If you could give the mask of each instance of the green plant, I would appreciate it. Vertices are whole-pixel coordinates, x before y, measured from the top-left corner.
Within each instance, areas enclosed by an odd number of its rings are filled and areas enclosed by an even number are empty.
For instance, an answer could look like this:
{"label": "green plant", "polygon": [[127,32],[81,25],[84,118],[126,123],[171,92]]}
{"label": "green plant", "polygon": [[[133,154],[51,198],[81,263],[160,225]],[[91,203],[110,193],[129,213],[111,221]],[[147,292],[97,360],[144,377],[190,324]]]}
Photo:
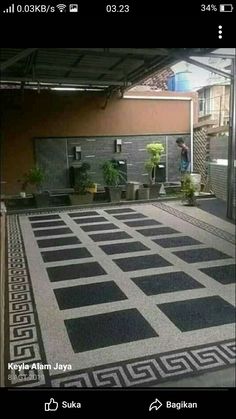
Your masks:
{"label": "green plant", "polygon": [[22,190],[25,191],[25,190],[28,185],[28,184],[35,185],[38,192],[39,191],[41,190],[41,186],[45,178],[45,175],[43,171],[40,167],[36,166],[34,168],[30,169],[28,173],[25,174],[23,179],[22,186]]}
{"label": "green plant", "polygon": [[87,193],[87,189],[92,187],[94,184],[91,179],[88,173],[88,171],[90,168],[90,164],[85,162],[81,164],[81,166],[77,168],[76,180],[75,189],[76,192],[81,195],[85,195]]}
{"label": "green plant", "polygon": [[124,180],[125,182],[125,177],[123,172],[119,169],[115,161],[105,161],[103,165],[102,166],[103,176],[106,186],[109,186],[118,187],[120,180]]}
{"label": "green plant", "polygon": [[188,204],[194,206],[196,203],[196,198],[195,194],[196,190],[196,187],[193,182],[190,175],[188,174],[187,174],[183,176],[182,186],[183,196],[183,200],[188,202]]}
{"label": "green plant", "polygon": [[146,149],[150,156],[148,160],[145,163],[145,167],[149,174],[149,178],[150,184],[155,184],[156,180],[156,168],[159,165],[162,153],[164,152],[164,147],[162,144],[158,143],[151,143],[147,145]]}

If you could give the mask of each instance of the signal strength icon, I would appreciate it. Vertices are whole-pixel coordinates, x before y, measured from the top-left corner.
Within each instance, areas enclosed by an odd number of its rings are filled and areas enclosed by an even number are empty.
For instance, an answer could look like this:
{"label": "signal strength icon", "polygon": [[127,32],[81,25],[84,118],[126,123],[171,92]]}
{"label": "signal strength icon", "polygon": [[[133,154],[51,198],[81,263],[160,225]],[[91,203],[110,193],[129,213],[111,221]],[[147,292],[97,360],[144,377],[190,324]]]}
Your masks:
{"label": "signal strength icon", "polygon": [[56,6],[60,12],[62,12],[66,9],[66,5],[64,4],[59,4]]}
{"label": "signal strength icon", "polygon": [[11,5],[11,6],[4,10],[3,9],[3,13],[14,13],[14,4]]}

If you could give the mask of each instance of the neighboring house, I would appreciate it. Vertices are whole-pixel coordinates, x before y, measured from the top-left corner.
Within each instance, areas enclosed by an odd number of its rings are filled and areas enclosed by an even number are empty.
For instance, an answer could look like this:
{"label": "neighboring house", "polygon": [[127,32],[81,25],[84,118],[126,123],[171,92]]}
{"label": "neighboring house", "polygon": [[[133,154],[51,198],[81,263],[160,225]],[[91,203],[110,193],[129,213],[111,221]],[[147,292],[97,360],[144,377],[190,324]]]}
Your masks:
{"label": "neighboring house", "polygon": [[199,106],[198,110],[199,122],[212,122],[212,126],[217,127],[227,126],[229,123],[229,107],[230,85],[228,84],[216,84],[205,86],[198,90],[198,98]]}

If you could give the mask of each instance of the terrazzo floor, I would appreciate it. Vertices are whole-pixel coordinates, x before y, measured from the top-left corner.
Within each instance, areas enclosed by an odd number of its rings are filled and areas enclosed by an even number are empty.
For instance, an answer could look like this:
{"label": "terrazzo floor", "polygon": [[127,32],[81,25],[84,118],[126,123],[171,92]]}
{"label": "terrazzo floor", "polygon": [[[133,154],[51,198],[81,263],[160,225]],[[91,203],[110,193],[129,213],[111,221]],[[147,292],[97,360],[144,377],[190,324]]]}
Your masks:
{"label": "terrazzo floor", "polygon": [[[198,209],[196,213],[187,213],[179,206],[156,203],[102,208],[94,210],[77,210],[8,216],[9,351],[7,359],[17,369],[7,369],[7,385],[21,387],[125,387],[164,386],[176,379],[197,376],[203,372],[215,371],[235,364],[235,250],[233,225],[222,220],[212,222],[207,213]],[[34,368],[35,363],[50,366],[44,369]],[[68,366],[61,370],[57,364]]]}

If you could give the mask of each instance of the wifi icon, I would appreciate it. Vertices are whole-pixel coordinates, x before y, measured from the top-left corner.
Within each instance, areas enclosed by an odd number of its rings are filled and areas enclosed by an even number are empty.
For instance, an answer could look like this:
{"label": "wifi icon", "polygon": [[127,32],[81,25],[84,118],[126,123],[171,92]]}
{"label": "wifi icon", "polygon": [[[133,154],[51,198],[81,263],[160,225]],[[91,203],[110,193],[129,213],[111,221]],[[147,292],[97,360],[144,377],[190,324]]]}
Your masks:
{"label": "wifi icon", "polygon": [[59,4],[56,6],[60,12],[62,12],[66,9],[66,5],[64,4]]}

